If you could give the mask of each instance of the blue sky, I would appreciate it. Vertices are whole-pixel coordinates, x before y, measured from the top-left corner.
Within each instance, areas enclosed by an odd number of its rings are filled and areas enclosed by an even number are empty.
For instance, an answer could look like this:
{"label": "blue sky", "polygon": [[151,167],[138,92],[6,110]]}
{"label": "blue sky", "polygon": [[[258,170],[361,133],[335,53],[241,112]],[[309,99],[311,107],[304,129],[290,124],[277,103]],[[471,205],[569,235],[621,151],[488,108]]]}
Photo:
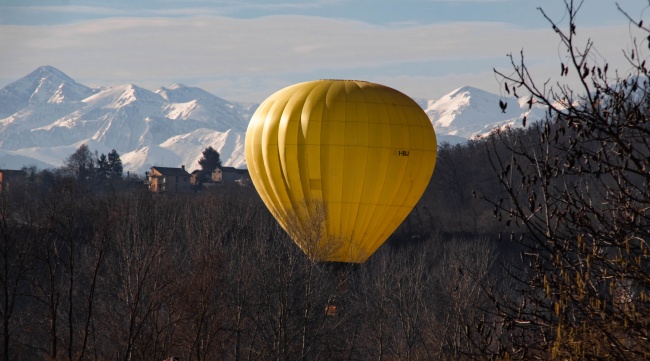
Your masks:
{"label": "blue sky", "polygon": [[[539,79],[555,78],[559,73],[559,63],[566,55],[559,49],[559,41],[537,8],[541,6],[552,18],[560,21],[564,18],[563,0],[323,0],[317,1],[209,0],[85,0],[0,0],[0,88],[42,65],[53,65],[81,83],[92,86],[132,83],[151,90],[177,83],[200,87],[228,100],[259,102],[278,89],[298,82],[324,78],[362,79],[391,86],[417,98],[435,99],[461,86],[470,85],[495,93],[501,91],[492,69],[509,70],[508,53],[518,54],[523,48],[530,68]],[[595,60],[610,62],[610,68],[625,70],[626,65],[621,55],[636,32],[616,9],[616,2],[611,0],[585,0],[578,17],[578,39],[584,41],[590,36],[596,43]],[[619,4],[633,15],[648,18],[648,0],[618,0]]]}

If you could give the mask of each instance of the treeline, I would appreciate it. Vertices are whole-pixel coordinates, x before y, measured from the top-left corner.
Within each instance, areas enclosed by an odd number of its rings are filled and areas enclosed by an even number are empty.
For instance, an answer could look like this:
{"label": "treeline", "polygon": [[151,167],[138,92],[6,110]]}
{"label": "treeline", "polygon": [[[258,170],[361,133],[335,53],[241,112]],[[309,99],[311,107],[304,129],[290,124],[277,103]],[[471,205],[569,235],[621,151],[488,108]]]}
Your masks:
{"label": "treeline", "polygon": [[61,359],[162,360],[174,354],[184,360],[391,359],[455,359],[473,349],[465,329],[470,321],[481,317],[480,306],[488,303],[478,284],[491,281],[495,249],[492,241],[486,238],[447,238],[430,235],[421,240],[405,228],[396,233],[394,241],[399,247],[384,246],[366,265],[348,266],[311,263],[273,219],[251,187],[227,186],[216,191],[181,195],[157,195],[144,190],[129,189],[116,192],[98,192],[79,186],[79,180],[70,178],[58,180],[45,191],[3,192],[0,205],[2,250],[0,257],[3,358],[8,360]]}
{"label": "treeline", "polygon": [[64,181],[76,181],[78,186],[94,189],[96,191],[103,191],[130,186],[139,180],[137,174],[132,177],[128,174],[124,180],[123,167],[119,153],[115,149],[111,150],[107,155],[103,153],[92,152],[86,144],[82,144],[79,148],[64,160],[64,164],[58,168],[46,169],[40,170],[35,166],[26,166],[22,168],[24,172],[32,190],[44,191],[55,184]]}

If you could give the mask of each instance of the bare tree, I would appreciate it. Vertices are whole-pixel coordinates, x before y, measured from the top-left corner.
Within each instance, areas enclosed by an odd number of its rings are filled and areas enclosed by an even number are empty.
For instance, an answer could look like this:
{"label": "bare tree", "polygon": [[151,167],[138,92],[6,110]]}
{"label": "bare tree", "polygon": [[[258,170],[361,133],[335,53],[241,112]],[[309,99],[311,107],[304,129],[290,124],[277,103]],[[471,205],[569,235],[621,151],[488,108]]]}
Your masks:
{"label": "bare tree", "polygon": [[77,179],[83,181],[89,180],[94,176],[95,158],[87,145],[83,144],[65,160],[65,170]]}
{"label": "bare tree", "polygon": [[114,286],[103,297],[111,297],[101,310],[102,328],[109,330],[108,334],[114,357],[124,360],[128,360],[153,357],[164,358],[168,350],[164,341],[164,334],[180,315],[177,298],[183,278],[184,253],[178,251],[178,229],[182,223],[179,221],[182,208],[174,203],[175,198],[157,198],[148,193],[138,193],[114,210],[120,214],[114,241],[114,251],[111,255],[107,281]]}
{"label": "bare tree", "polygon": [[32,219],[26,211],[28,204],[24,187],[12,187],[11,191],[4,188],[0,190],[0,319],[2,323],[0,334],[2,338],[2,358],[6,360],[18,358],[16,337],[19,332],[20,317],[15,317],[26,311],[26,290],[28,286],[29,276],[33,266],[30,258],[30,243],[24,241],[32,236],[33,230]]}
{"label": "bare tree", "polygon": [[[509,295],[494,299],[497,313],[504,318],[502,325],[508,332],[509,344],[501,349],[500,355],[525,359],[566,359],[570,358],[643,359],[650,356],[649,329],[650,302],[647,294],[650,284],[648,247],[650,223],[648,184],[650,180],[650,128],[648,104],[648,73],[642,51],[635,40],[631,49],[623,51],[633,71],[627,75],[613,74],[609,67],[594,60],[594,43],[589,39],[584,46],[578,46],[576,15],[582,2],[566,1],[567,25],[564,29],[540,10],[558,36],[568,58],[560,64],[560,76],[578,76],[579,90],[564,84],[548,87],[532,78],[522,55],[518,61],[511,57],[514,73],[497,72],[507,90],[522,89],[530,94],[529,103],[537,102],[549,107],[547,120],[525,131],[506,131],[493,136],[491,146],[492,162],[505,192],[502,199],[494,200],[497,216],[513,228],[512,238],[521,246],[522,268],[510,275],[520,283]],[[647,36],[648,30],[640,19],[630,23]]]}
{"label": "bare tree", "polygon": [[430,272],[436,275],[435,280],[435,295],[438,300],[434,320],[435,329],[429,331],[434,342],[436,358],[455,360],[467,355],[472,355],[478,358],[485,354],[485,349],[491,345],[476,343],[482,336],[484,325],[492,320],[491,315],[485,311],[489,305],[488,298],[485,292],[485,288],[497,287],[499,274],[497,265],[499,257],[494,242],[482,237],[469,239],[455,238],[447,241],[445,245],[438,255],[439,261]]}

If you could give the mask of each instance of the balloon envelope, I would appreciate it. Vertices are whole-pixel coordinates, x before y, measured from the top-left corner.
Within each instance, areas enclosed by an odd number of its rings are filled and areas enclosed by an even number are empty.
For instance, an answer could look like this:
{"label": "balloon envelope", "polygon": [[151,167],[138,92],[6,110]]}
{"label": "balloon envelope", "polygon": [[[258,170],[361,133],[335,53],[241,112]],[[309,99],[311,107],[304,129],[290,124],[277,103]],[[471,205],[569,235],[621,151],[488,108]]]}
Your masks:
{"label": "balloon envelope", "polygon": [[273,94],[262,103],[252,117],[246,134],[245,155],[252,181],[265,204],[300,248],[313,260],[324,261],[362,263],[375,252],[408,215],[427,187],[435,165],[437,147],[435,134],[430,121],[420,106],[409,97],[394,89],[370,82],[346,80],[319,80],[289,86]]}

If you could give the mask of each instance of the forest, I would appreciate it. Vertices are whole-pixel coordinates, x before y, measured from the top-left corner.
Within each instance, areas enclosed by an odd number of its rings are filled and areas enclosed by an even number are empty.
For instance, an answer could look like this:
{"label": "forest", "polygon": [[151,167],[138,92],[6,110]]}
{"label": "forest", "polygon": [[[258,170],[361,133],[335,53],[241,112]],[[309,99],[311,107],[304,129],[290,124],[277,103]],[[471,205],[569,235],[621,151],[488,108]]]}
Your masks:
{"label": "forest", "polygon": [[[617,73],[590,57],[591,41],[580,47],[574,38],[578,8],[569,0],[565,27],[549,20],[568,56],[557,69],[561,76],[578,76],[582,85],[578,90],[562,84],[549,89],[532,79],[522,56],[511,56],[512,68],[506,72],[495,71],[505,92],[525,93],[549,108],[546,120],[519,128],[496,130],[489,136],[458,145],[440,144],[434,174],[421,200],[394,234],[366,263],[351,265],[311,262],[276,222],[251,185],[225,184],[206,191],[178,194],[153,194],[144,187],[142,179],[123,176],[116,152],[103,160],[101,168],[87,148],[70,156],[65,170],[29,170],[26,184],[0,192],[0,355],[6,360],[164,360],[174,356],[184,360],[476,360],[587,359],[638,360],[650,358],[650,124],[648,72],[643,54],[650,38],[623,52],[632,70],[627,74]],[[103,176],[80,172],[89,156]],[[633,26],[649,36],[650,28],[621,10]]]}

